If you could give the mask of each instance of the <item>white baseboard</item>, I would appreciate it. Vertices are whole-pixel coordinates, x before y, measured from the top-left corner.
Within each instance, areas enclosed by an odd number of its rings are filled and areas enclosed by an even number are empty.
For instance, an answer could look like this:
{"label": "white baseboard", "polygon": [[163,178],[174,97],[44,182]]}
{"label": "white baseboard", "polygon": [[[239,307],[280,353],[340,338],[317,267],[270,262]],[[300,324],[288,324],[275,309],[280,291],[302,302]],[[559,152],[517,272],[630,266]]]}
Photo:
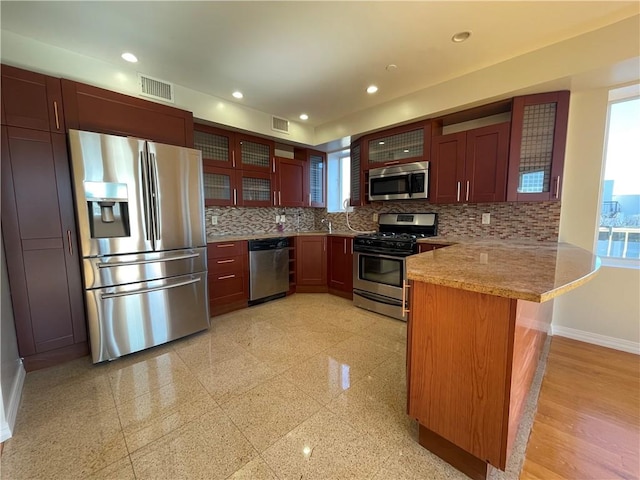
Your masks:
{"label": "white baseboard", "polygon": [[17,373],[13,383],[10,395],[8,411],[5,414],[6,423],[0,427],[0,442],[4,442],[12,436],[17,416],[18,409],[20,402],[23,386],[26,374],[22,361],[20,361]]}
{"label": "white baseboard", "polygon": [[552,335],[564,337],[618,350],[640,355],[640,343],[593,333],[561,326],[551,325]]}

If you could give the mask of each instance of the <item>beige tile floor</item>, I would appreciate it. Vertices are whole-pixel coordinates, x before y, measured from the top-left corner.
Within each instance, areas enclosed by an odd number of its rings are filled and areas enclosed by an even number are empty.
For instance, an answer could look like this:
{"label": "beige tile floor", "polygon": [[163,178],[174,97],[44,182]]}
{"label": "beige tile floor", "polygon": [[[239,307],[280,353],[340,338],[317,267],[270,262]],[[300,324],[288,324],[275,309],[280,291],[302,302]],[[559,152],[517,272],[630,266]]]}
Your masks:
{"label": "beige tile floor", "polygon": [[210,331],[94,367],[88,357],[60,366],[27,374],[14,436],[6,443],[0,466],[1,479],[293,479],[452,479],[467,478],[417,444],[417,424],[405,414],[406,396],[405,363],[406,324],[353,307],[350,301],[324,294],[299,294],[212,319]]}

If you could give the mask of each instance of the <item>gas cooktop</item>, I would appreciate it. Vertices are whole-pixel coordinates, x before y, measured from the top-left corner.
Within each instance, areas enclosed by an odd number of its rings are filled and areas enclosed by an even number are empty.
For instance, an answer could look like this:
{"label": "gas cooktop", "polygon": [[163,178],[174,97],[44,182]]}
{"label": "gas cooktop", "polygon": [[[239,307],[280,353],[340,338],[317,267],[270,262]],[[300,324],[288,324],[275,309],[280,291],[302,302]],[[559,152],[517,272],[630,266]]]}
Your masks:
{"label": "gas cooktop", "polygon": [[417,239],[437,235],[437,213],[416,213],[414,214],[381,214],[379,218],[379,232],[371,234],[357,236],[354,240],[354,251],[385,254],[410,255],[417,252]]}

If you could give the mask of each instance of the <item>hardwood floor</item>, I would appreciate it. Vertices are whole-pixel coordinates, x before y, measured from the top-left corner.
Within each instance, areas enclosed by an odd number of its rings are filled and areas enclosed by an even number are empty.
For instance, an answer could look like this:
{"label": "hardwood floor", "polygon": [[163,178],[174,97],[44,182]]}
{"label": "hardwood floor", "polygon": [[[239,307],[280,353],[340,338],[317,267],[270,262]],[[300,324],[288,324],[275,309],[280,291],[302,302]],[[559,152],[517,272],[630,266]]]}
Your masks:
{"label": "hardwood floor", "polygon": [[535,418],[520,479],[531,480],[576,479],[576,480],[640,479],[640,357],[635,355],[559,337],[553,337]]}

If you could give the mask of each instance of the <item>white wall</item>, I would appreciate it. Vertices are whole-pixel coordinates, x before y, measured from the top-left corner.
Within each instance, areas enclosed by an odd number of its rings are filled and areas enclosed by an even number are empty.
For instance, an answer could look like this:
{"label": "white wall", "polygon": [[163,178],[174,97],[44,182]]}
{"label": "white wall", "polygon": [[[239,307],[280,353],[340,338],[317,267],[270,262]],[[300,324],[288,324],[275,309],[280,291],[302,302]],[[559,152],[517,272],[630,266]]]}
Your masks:
{"label": "white wall", "polygon": [[[607,115],[608,88],[572,92],[570,105],[569,124],[565,162],[559,239],[579,246],[593,252],[598,221],[598,209],[601,193],[601,179]],[[554,334],[570,337],[627,351],[640,353],[640,270],[609,267],[602,267],[600,272],[590,282],[556,299],[552,326]]]}
{"label": "white wall", "polygon": [[0,269],[0,292],[1,296],[0,313],[0,396],[2,401],[0,405],[0,443],[11,437],[15,421],[25,375],[25,371],[18,353],[12,306],[9,290],[4,250],[0,236],[0,250],[1,254]]}

